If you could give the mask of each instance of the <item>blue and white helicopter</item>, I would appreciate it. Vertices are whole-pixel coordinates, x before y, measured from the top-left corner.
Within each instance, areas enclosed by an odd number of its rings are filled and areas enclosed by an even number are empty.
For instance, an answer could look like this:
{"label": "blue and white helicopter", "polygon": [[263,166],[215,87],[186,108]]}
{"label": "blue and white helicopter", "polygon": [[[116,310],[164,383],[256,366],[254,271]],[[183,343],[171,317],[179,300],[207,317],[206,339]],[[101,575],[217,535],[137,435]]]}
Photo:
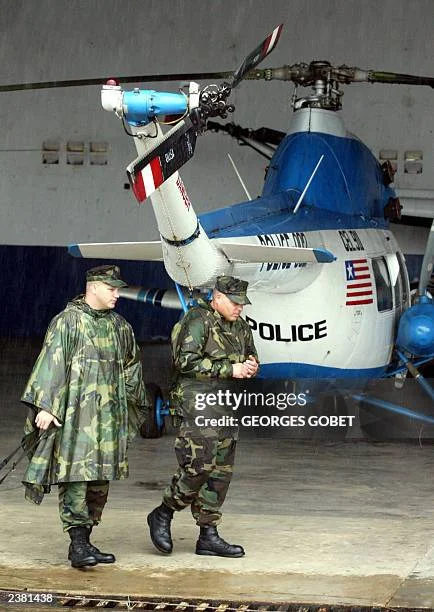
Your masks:
{"label": "blue and white helicopter", "polygon": [[[412,301],[405,259],[388,224],[400,216],[400,204],[392,187],[393,173],[389,164],[381,165],[363,142],[347,131],[339,114],[342,97],[341,85],[356,82],[399,83],[434,86],[434,78],[370,71],[345,66],[335,67],[324,61],[260,70],[256,67],[274,48],[282,31],[280,25],[250,54],[235,73],[193,75],[187,91],[168,93],[145,90],[123,91],[118,82],[110,79],[102,89],[102,107],[118,116],[136,143],[138,156],[126,169],[137,201],[150,198],[162,240],[138,243],[82,244],[70,246],[70,253],[79,257],[162,261],[178,290],[159,292],[131,288],[124,290],[123,296],[173,308],[187,307],[188,297],[212,288],[218,275],[229,274],[248,280],[251,303],[243,312],[252,329],[261,361],[262,378],[365,380],[394,376],[403,379],[409,370],[418,380],[432,403],[434,391],[417,368],[434,358],[434,305],[428,289],[432,273],[434,256],[434,221],[430,231],[417,291]],[[261,197],[197,216],[178,171],[194,154],[197,137],[207,129],[225,130],[271,159]],[[264,129],[254,131],[212,121],[216,117],[225,118],[234,108],[228,101],[230,93],[245,78],[291,81],[299,86],[314,88],[312,94],[293,98],[293,120],[286,134]],[[228,78],[223,84],[200,87],[193,78]],[[177,116],[175,126],[164,134],[158,119]]]}

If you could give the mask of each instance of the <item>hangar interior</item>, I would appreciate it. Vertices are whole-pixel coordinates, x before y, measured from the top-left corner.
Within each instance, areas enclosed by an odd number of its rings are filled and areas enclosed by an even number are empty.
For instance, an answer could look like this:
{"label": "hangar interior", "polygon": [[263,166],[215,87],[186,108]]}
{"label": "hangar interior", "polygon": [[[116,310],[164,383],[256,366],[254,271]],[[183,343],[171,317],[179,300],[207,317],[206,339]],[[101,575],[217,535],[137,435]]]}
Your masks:
{"label": "hangar interior", "polygon": [[[235,475],[225,507],[222,533],[245,544],[248,555],[241,561],[199,558],[194,556],[195,526],[186,511],[176,518],[176,554],[169,558],[156,555],[145,529],[146,514],[156,503],[175,465],[172,447],[175,434],[169,423],[164,437],[154,440],[136,439],[131,448],[129,481],[114,484],[98,542],[119,551],[117,567],[76,574],[67,564],[54,496],[35,509],[24,502],[20,483],[23,461],[0,487],[3,536],[0,546],[0,607],[6,593],[27,591],[114,597],[145,597],[168,601],[210,602],[209,609],[228,601],[232,606],[291,605],[401,609],[434,609],[433,479],[432,426],[413,423],[408,439],[376,440],[357,429],[338,439],[309,439],[250,436],[241,439]],[[326,60],[333,64],[427,76],[433,76],[433,0],[346,0],[268,0],[176,0],[169,2],[150,0],[0,0],[1,85],[131,75],[181,74],[232,70],[279,23],[285,24],[281,39],[266,66]],[[0,150],[0,264],[3,295],[0,317],[0,455],[5,457],[19,441],[25,412],[19,399],[49,322],[71,298],[83,291],[84,271],[100,261],[70,258],[66,248],[70,243],[155,240],[159,237],[151,206],[136,204],[124,170],[137,153],[119,121],[101,108],[100,86],[2,91]],[[348,129],[362,139],[379,159],[389,159],[396,167],[395,186],[404,208],[398,236],[407,250],[421,258],[432,220],[416,211],[434,211],[433,89],[406,85],[354,83],[344,88],[342,115]],[[201,135],[194,158],[182,168],[182,178],[198,214],[245,200],[245,194],[227,156],[231,155],[253,198],[261,192],[267,161],[223,132]],[[118,309],[132,324],[145,356],[146,377],[167,390],[171,373],[167,338],[180,313],[121,299]],[[235,111],[229,119],[245,127],[285,130],[291,121],[291,84],[246,81],[233,92]],[[127,281],[135,285],[165,289],[173,286],[161,263],[110,260],[119,264]],[[432,407],[415,384],[408,392],[410,401],[432,411]],[[177,82],[148,82],[147,87],[176,91]],[[358,415],[358,407],[350,404],[348,413]]]}

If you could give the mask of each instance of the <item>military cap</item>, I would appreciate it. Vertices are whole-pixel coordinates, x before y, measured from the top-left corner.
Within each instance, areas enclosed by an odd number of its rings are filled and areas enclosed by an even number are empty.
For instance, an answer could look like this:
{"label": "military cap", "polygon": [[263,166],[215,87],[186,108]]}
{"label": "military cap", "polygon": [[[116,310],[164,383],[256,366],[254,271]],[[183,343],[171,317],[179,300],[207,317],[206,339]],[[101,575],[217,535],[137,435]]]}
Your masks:
{"label": "military cap", "polygon": [[96,267],[87,270],[86,275],[86,282],[100,281],[112,286],[117,287],[127,287],[127,283],[124,282],[120,277],[120,267],[113,265],[104,265]]}
{"label": "military cap", "polygon": [[234,303],[243,305],[251,303],[246,294],[247,292],[248,282],[231,276],[218,276],[215,286],[215,289],[220,292],[225,294]]}

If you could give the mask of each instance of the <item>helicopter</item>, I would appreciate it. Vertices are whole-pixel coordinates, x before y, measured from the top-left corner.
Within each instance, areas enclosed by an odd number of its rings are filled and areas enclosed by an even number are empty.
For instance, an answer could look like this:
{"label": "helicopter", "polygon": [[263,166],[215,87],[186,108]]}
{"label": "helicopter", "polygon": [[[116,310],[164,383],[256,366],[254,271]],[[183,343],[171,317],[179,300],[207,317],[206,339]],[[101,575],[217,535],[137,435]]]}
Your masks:
{"label": "helicopter", "polygon": [[[176,290],[160,291],[129,288],[122,291],[122,296],[170,308],[186,309],[195,296],[208,293],[218,276],[226,273],[248,281],[251,304],[243,312],[252,330],[261,362],[260,376],[271,379],[291,379],[355,381],[388,377],[403,380],[410,371],[432,401],[434,392],[418,368],[434,358],[434,306],[428,289],[434,260],[434,222],[431,226],[416,294],[412,299],[404,256],[389,224],[400,217],[400,204],[393,186],[393,170],[388,162],[381,165],[365,144],[346,130],[338,111],[342,108],[343,85],[360,82],[434,86],[434,78],[361,69],[319,61],[259,70],[258,65],[273,51],[282,33],[281,24],[253,50],[236,71],[172,76],[176,80],[189,80],[189,85],[177,93],[136,89],[123,92],[120,83],[141,80],[136,77],[108,79],[101,92],[102,107],[120,119],[127,134],[134,139],[138,156],[126,167],[134,196],[140,203],[150,199],[161,239],[153,242],[75,244],[68,248],[72,256],[163,262]],[[261,196],[197,216],[178,170],[193,157],[198,139],[206,132],[224,131],[270,159]],[[245,78],[294,82],[293,119],[286,134],[268,129],[252,130],[215,122],[216,118],[225,119],[234,109],[229,95]],[[221,83],[199,87],[197,80],[226,79]],[[312,87],[312,93],[298,96],[298,87]],[[175,125],[166,132],[161,127],[162,121]],[[160,80],[170,80],[172,75],[161,75]],[[363,398],[378,404],[377,398]]]}

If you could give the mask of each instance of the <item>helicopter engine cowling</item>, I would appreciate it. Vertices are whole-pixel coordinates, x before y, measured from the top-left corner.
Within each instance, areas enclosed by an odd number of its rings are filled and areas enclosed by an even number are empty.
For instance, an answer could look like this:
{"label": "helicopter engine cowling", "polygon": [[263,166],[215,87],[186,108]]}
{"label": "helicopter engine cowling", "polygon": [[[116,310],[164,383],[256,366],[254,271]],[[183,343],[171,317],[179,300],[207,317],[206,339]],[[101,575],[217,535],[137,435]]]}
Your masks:
{"label": "helicopter engine cowling", "polygon": [[425,357],[434,355],[434,305],[432,300],[427,296],[421,296],[419,302],[406,310],[400,319],[396,345],[400,348],[416,356]]}

